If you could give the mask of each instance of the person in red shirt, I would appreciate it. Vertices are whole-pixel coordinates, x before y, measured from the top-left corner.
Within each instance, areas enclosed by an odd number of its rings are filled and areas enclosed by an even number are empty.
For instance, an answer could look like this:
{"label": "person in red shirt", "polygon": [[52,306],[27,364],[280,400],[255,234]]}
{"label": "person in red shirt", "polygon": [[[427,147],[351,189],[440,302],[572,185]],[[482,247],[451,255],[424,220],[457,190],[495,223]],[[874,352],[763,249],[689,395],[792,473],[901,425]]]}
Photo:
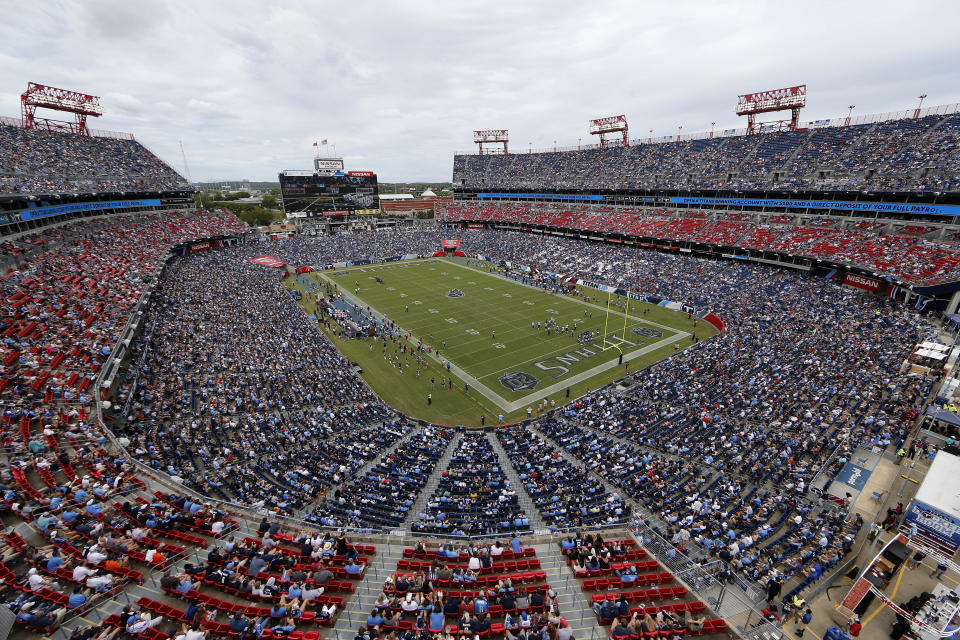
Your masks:
{"label": "person in red shirt", "polygon": [[862,624],[859,618],[855,615],[850,622],[848,630],[848,634],[852,637],[855,638],[859,637],[862,628]]}

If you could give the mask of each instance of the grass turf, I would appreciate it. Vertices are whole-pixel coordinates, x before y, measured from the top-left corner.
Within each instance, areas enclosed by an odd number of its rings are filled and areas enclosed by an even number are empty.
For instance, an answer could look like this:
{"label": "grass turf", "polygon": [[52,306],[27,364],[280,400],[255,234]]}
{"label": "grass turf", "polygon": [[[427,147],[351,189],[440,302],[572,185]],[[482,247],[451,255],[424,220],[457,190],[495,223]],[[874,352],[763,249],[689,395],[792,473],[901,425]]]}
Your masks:
{"label": "grass turf", "polygon": [[[287,279],[286,284],[305,293],[302,303],[309,313],[315,313],[313,286],[305,277],[334,286],[357,302],[387,316],[410,334],[413,345],[420,339],[435,352],[427,354],[429,365],[418,373],[415,359],[398,351],[398,343],[388,340],[386,351],[381,341],[343,339],[334,330],[326,333],[346,357],[362,366],[364,379],[388,404],[412,416],[440,423],[478,425],[484,415],[486,424],[514,421],[527,415],[527,407],[535,408],[545,399],[559,404],[576,397],[626,375],[626,366],[617,364],[621,351],[614,347],[624,337],[632,344],[619,344],[626,355],[648,347],[648,352],[627,359],[633,372],[692,344],[689,333],[703,340],[717,332],[710,324],[700,321],[695,328],[685,313],[631,300],[624,332],[623,298],[613,297],[607,314],[608,294],[582,287],[578,297],[549,294],[498,276],[495,266],[461,260],[435,259],[378,264],[309,274]],[[544,327],[549,317],[561,325],[578,325],[576,331],[548,335]],[[441,388],[442,378],[454,379],[452,390]],[[483,384],[497,397],[490,399],[477,389]],[[580,342],[585,331],[595,334],[590,342]],[[387,358],[411,364],[400,369]],[[462,297],[448,296],[455,288],[463,293]],[[451,361],[451,374],[443,365]],[[540,321],[540,329],[530,326]]]}

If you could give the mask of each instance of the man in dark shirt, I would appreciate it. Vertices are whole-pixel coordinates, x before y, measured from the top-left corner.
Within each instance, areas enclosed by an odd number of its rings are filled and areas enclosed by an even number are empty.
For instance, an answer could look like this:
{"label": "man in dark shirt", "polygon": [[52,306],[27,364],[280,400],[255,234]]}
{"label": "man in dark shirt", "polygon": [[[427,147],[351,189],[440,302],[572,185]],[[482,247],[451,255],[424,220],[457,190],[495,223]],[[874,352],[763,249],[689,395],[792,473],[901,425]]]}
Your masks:
{"label": "man in dark shirt", "polygon": [[208,553],[208,557],[207,559],[208,563],[218,565],[223,562],[223,557],[221,554],[219,547],[215,547]]}
{"label": "man in dark shirt", "polygon": [[444,605],[444,614],[452,614],[459,615],[461,602],[460,598],[449,598]]}
{"label": "man in dark shirt", "polygon": [[244,617],[242,613],[238,611],[230,620],[229,624],[230,630],[233,633],[242,634],[249,627],[249,620]]}
{"label": "man in dark shirt", "polygon": [[530,596],[530,603],[531,607],[540,607],[544,605],[544,595],[541,587],[537,587],[536,591]]}
{"label": "man in dark shirt", "polygon": [[491,626],[489,615],[484,615],[474,619],[471,631],[477,634],[482,634],[490,630]]}
{"label": "man in dark shirt", "polygon": [[291,574],[290,578],[293,582],[302,583],[306,581],[307,577],[306,572],[301,569],[295,569]]}

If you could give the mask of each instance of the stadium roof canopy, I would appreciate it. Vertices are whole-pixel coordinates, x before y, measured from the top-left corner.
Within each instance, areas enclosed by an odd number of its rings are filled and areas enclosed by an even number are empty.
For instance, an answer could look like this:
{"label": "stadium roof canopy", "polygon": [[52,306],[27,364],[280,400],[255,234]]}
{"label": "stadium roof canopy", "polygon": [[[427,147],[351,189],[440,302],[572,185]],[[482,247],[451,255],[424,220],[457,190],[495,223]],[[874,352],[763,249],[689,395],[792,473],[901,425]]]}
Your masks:
{"label": "stadium roof canopy", "polygon": [[401,200],[414,199],[414,195],[408,193],[406,194],[380,194],[378,197],[382,200]]}

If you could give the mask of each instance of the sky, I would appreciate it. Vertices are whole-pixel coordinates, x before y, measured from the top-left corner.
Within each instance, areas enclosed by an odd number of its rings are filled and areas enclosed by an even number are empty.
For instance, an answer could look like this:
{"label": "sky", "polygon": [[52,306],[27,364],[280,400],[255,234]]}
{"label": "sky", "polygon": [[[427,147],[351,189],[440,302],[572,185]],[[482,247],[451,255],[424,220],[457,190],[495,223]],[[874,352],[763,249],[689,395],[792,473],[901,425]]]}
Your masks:
{"label": "sky", "polygon": [[19,95],[31,81],[99,95],[105,111],[90,127],[130,133],[183,174],[182,142],[192,180],[275,180],[279,170],[310,168],[314,141],[326,138],[345,159],[346,168],[376,170],[381,181],[450,181],[453,151],[471,151],[474,129],[509,129],[513,151],[589,142],[589,119],[624,113],[635,137],[705,131],[743,126],[733,110],[739,94],[806,83],[808,98],[802,121],[843,115],[855,104],[854,115],[909,109],[926,93],[925,105],[960,103],[960,2],[751,1],[501,2],[494,0],[342,2],[126,0],[43,1],[0,0],[0,115],[19,117]]}

